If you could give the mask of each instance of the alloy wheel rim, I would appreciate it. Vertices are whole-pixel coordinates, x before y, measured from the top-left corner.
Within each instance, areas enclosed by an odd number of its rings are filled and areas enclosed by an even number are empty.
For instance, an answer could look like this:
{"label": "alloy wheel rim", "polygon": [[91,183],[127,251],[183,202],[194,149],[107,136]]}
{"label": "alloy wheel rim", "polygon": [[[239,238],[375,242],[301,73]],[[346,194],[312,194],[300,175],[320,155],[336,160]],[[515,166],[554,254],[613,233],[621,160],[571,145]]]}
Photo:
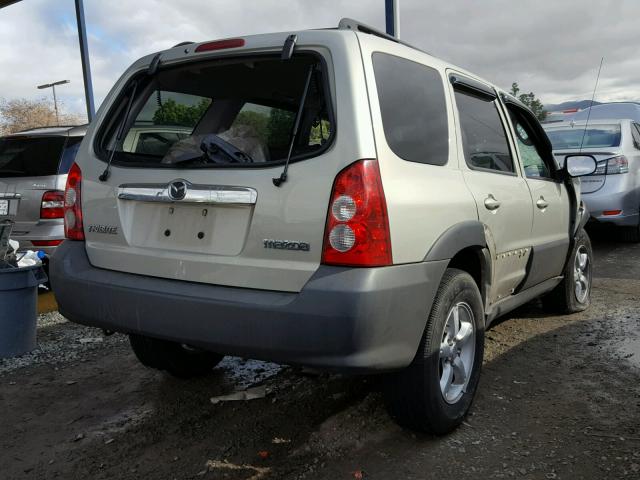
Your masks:
{"label": "alloy wheel rim", "polygon": [[584,303],[586,300],[589,292],[590,284],[590,259],[586,247],[580,246],[576,252],[576,255],[574,261],[574,267],[575,297],[579,303]]}
{"label": "alloy wheel rim", "polygon": [[475,357],[475,339],[474,316],[471,308],[466,302],[459,302],[454,305],[447,315],[439,352],[440,388],[444,400],[451,405],[457,403],[465,392],[473,369]]}

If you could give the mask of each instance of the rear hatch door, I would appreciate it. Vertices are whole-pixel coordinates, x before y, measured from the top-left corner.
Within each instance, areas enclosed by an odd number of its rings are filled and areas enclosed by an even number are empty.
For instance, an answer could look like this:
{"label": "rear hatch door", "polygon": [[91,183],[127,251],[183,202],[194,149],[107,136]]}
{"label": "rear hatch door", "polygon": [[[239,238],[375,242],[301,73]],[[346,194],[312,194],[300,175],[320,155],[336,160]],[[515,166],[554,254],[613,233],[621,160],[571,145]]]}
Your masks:
{"label": "rear hatch door", "polygon": [[59,164],[67,136],[34,136],[20,135],[0,138],[0,220],[11,214],[11,219],[15,221],[13,236],[17,237],[28,235],[40,221],[40,211],[43,193],[49,190],[62,189],[58,177]]}
{"label": "rear hatch door", "polygon": [[[343,167],[358,159],[376,157],[365,92],[354,79],[363,79],[361,62],[348,60],[349,54],[358,59],[359,52],[354,33],[305,32],[298,35],[297,48],[291,60],[281,61],[280,52],[287,35],[277,34],[246,39],[246,47],[233,56],[202,55],[193,61],[166,61],[151,79],[145,72],[128,76],[139,79],[134,95],[131,81],[121,81],[97,126],[89,131],[93,141],[82,146],[79,156],[83,176],[82,203],[87,250],[91,263],[98,267],[163,278],[280,291],[299,291],[320,264],[328,204],[334,178]],[[293,141],[292,154],[287,180],[278,187],[273,181],[280,176]],[[132,108],[119,142],[116,138],[129,96],[133,97]],[[109,179],[103,183],[98,178],[113,150],[113,162]],[[300,109],[299,130],[295,139],[292,132]],[[337,117],[341,119],[340,135],[336,133]],[[360,125],[366,125],[365,135],[358,131]],[[337,108],[336,95],[344,99]],[[333,70],[337,60],[343,68]],[[355,48],[345,49],[345,41]]]}

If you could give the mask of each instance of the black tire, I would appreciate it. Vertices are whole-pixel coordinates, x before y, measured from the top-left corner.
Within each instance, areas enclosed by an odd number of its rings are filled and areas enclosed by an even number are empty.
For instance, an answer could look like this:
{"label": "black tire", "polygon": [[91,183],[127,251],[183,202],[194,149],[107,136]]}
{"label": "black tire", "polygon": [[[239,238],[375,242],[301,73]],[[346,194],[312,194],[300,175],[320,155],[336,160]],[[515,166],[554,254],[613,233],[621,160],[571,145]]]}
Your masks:
{"label": "black tire", "polygon": [[[469,274],[461,270],[451,268],[446,270],[436,295],[417,354],[411,365],[405,369],[390,375],[385,390],[385,397],[390,414],[399,424],[409,429],[441,435],[452,431],[463,421],[472,403],[479,379],[483,359],[485,318],[483,304],[478,286]],[[446,400],[440,386],[440,377],[444,370],[443,364],[450,360],[441,358],[441,345],[445,338],[445,327],[450,311],[462,304],[468,305],[473,321],[465,322],[473,325],[475,337],[468,340],[468,346],[473,345],[473,352],[468,356],[474,360],[466,384],[459,392],[460,397],[452,402]]]}
{"label": "black tire", "polygon": [[640,222],[637,226],[627,227],[622,227],[621,236],[623,241],[633,243],[640,243]]}
{"label": "black tire", "polygon": [[129,336],[131,346],[138,360],[147,367],[165,371],[176,377],[184,379],[207,375],[222,360],[223,356],[210,352],[199,350],[193,350],[186,348],[179,343],[132,334]]}
{"label": "black tire", "polygon": [[[564,277],[563,281],[552,291],[543,298],[543,303],[546,309],[555,313],[569,314],[583,311],[588,308],[591,302],[593,254],[591,243],[588,235],[584,229],[581,229],[576,236],[576,241],[568,259],[567,264],[563,273]],[[587,271],[583,274],[587,280],[586,296],[582,300],[577,293],[576,286],[578,272],[576,269],[576,258],[578,251],[587,254],[588,267]]]}

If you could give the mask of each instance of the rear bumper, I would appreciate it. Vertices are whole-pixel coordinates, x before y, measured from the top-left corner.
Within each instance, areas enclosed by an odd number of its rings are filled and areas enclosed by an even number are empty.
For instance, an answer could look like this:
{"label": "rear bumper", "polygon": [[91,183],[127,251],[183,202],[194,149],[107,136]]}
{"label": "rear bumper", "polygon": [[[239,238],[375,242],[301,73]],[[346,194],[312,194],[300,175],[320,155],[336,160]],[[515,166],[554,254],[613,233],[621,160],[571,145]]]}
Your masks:
{"label": "rear bumper", "polygon": [[[609,177],[622,177],[617,175],[609,175],[604,188],[592,193],[583,193],[581,197],[587,206],[593,220],[603,223],[608,223],[623,226],[635,226],[639,223],[640,189],[635,188],[631,188],[625,183],[619,181],[619,179]],[[617,215],[604,215],[603,211],[613,211],[616,210],[622,210],[621,214]]]}
{"label": "rear bumper", "polygon": [[52,241],[56,240],[63,241],[65,237],[64,234],[64,226],[62,220],[48,220],[40,221],[34,225],[29,225],[27,233],[22,234],[18,233],[26,227],[22,224],[18,223],[13,228],[14,234],[11,238],[19,242],[19,251],[33,250],[35,251],[39,250],[44,252],[49,255],[53,254],[57,246],[39,246],[33,245],[32,241]]}
{"label": "rear bumper", "polygon": [[426,262],[379,268],[349,268],[321,266],[299,293],[269,291],[210,285],[143,276],[97,268],[90,265],[83,242],[65,241],[57,250],[51,262],[50,277],[61,313],[71,321],[125,333],[136,333],[180,342],[220,353],[294,364],[349,371],[381,371],[405,367],[411,362],[417,350],[437,288],[448,261]]}

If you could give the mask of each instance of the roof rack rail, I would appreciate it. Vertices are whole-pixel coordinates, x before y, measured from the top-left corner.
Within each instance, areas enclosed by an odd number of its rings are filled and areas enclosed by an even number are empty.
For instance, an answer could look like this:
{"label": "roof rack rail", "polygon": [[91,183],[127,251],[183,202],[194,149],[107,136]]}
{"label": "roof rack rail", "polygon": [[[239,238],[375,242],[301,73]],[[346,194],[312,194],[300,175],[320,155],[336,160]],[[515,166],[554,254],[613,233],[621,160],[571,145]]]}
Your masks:
{"label": "roof rack rail", "polygon": [[416,50],[429,54],[429,53],[425,51],[384,32],[376,28],[363,23],[357,20],[349,18],[342,18],[338,25],[338,29],[348,30],[352,30],[374,35],[403,45]]}

